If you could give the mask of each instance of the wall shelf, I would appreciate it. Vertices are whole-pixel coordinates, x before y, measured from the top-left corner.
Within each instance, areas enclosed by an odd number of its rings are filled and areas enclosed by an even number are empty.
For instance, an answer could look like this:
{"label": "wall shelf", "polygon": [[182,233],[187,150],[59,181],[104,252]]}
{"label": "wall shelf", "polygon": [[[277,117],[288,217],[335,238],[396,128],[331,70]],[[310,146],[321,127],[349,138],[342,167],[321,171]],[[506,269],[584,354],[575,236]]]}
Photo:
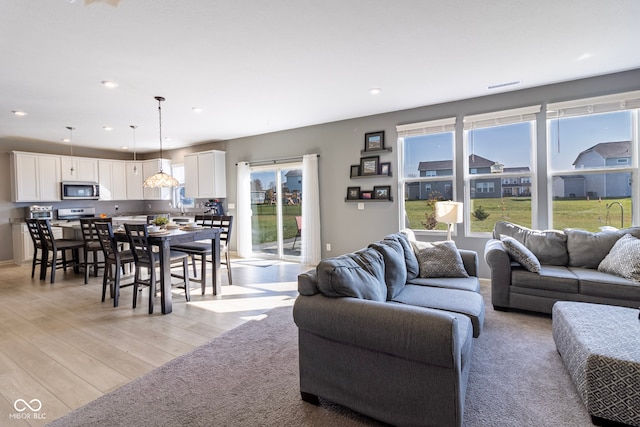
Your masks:
{"label": "wall shelf", "polygon": [[363,155],[372,154],[386,152],[392,152],[392,147],[387,147],[385,148],[373,150],[365,150],[363,149],[360,151],[362,156]]}
{"label": "wall shelf", "polygon": [[390,199],[349,199],[345,198],[345,202],[391,202],[393,201],[393,197],[388,198]]}
{"label": "wall shelf", "polygon": [[351,176],[350,178],[353,179],[362,179],[371,178],[392,177],[392,174],[391,173],[384,175],[384,174],[364,175]]}

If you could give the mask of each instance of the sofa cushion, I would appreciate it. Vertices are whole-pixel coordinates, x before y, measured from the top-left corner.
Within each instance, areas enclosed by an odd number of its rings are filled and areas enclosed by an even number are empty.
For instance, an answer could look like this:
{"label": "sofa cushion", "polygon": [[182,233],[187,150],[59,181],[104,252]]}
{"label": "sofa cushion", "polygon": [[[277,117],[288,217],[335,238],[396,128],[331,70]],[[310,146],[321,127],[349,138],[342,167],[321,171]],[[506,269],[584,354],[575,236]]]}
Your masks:
{"label": "sofa cushion", "polygon": [[464,290],[474,292],[480,292],[480,284],[478,278],[475,276],[468,276],[470,277],[450,278],[416,278],[412,279],[407,282],[409,284],[424,286],[429,286],[443,288]]}
{"label": "sofa cushion", "polygon": [[640,283],[640,239],[634,237],[630,234],[624,234],[615,244],[607,256],[602,260],[597,269],[602,272],[609,273],[635,281]]}
{"label": "sofa cushion", "polygon": [[506,251],[510,256],[527,270],[534,273],[539,273],[541,268],[540,263],[534,254],[530,251],[521,243],[509,236],[501,235],[500,238]]}
{"label": "sofa cushion", "polygon": [[584,295],[607,298],[620,299],[631,301],[637,301],[640,306],[640,283],[625,278],[591,269],[572,267],[571,270],[579,279],[580,293]]}
{"label": "sofa cushion", "polygon": [[512,286],[526,288],[567,293],[579,293],[579,281],[577,277],[569,268],[562,266],[556,266],[542,265],[539,273],[532,273],[522,268],[512,268]]}
{"label": "sofa cushion", "polygon": [[484,320],[484,302],[482,297],[479,293],[463,291],[454,289],[448,289],[414,285],[408,284],[392,301],[394,302],[423,307],[443,310],[455,313],[463,314],[469,317],[473,326],[473,336],[477,338],[480,334]]}
{"label": "sofa cushion", "polygon": [[351,297],[379,301],[386,301],[387,291],[384,275],[384,262],[382,254],[373,248],[367,248],[356,252],[322,260],[316,268],[319,291],[324,295],[330,297]]}
{"label": "sofa cushion", "polygon": [[420,272],[418,276],[422,278],[437,277],[469,277],[465,269],[462,259],[453,241],[429,242],[416,241],[412,242],[419,264]]}
{"label": "sofa cushion", "polygon": [[398,240],[385,239],[368,245],[382,254],[385,268],[384,272],[385,282],[387,289],[387,294],[386,299],[389,300],[399,293],[405,285],[407,280],[407,272],[403,247]]}
{"label": "sofa cushion", "polygon": [[499,221],[495,224],[493,235],[495,239],[500,239],[500,235],[506,235],[515,238],[534,254],[541,264],[564,266],[568,264],[567,237],[563,232],[555,230],[534,230],[508,222]]}
{"label": "sofa cushion", "polygon": [[401,244],[404,251],[405,263],[406,263],[407,279],[410,280],[419,276],[419,264],[409,238],[408,235],[402,232],[398,233],[392,234],[385,237],[385,240],[391,239],[392,240],[397,240]]}
{"label": "sofa cushion", "polygon": [[565,229],[564,232],[567,237],[567,249],[569,257],[569,266],[596,269],[600,263],[606,256],[621,236],[622,235],[614,231],[589,232],[589,231],[574,229]]}

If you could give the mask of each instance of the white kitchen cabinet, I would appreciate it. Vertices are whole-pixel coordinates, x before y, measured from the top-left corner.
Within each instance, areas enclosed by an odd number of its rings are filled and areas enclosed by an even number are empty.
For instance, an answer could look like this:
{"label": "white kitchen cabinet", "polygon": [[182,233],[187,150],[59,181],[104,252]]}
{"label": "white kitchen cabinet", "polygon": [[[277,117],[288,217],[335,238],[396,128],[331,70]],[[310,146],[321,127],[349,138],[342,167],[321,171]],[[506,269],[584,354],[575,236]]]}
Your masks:
{"label": "white kitchen cabinet", "polygon": [[125,174],[126,162],[115,160],[98,160],[99,173],[100,195],[100,200],[127,200],[127,195],[126,176]]}
{"label": "white kitchen cabinet", "polygon": [[184,156],[185,176],[185,196],[191,198],[226,198],[226,153],[223,151],[213,150]]}
{"label": "white kitchen cabinet", "polygon": [[[143,176],[145,180],[149,177],[160,171],[162,169],[166,174],[171,174],[171,164],[169,160],[165,159],[155,159],[153,160],[148,160],[143,162]],[[144,200],[169,200],[171,199],[173,187],[165,187],[163,188],[143,188]]]}
{"label": "white kitchen cabinet", "polygon": [[126,189],[126,196],[128,200],[144,200],[143,183],[144,179],[143,170],[143,162],[139,161],[125,161]]}
{"label": "white kitchen cabinet", "polygon": [[98,160],[93,158],[76,157],[66,156],[61,156],[61,177],[62,181],[73,181],[94,182],[98,182],[99,176]]}
{"label": "white kitchen cabinet", "polygon": [[60,193],[61,165],[59,156],[43,155],[35,153],[17,152],[11,152],[11,163],[10,161],[12,185],[11,188],[13,202],[56,201],[61,200]]}

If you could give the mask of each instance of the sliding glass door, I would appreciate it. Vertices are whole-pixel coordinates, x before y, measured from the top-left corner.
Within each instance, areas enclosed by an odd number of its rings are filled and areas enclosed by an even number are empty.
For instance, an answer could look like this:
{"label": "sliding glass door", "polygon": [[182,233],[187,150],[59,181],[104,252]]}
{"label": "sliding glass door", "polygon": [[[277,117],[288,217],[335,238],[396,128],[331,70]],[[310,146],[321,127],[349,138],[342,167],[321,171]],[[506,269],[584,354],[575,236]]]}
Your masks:
{"label": "sliding glass door", "polygon": [[253,251],[258,257],[298,260],[301,255],[301,238],[302,186],[302,166],[300,162],[291,164],[273,165],[251,168],[252,241]]}

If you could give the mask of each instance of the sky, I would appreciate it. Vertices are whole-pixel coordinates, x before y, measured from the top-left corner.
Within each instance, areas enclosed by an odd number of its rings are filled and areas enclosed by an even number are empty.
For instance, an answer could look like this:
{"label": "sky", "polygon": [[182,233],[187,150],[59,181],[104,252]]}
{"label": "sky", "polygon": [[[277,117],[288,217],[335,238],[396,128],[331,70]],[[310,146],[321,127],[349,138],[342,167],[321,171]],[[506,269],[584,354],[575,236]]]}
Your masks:
{"label": "sky", "polygon": [[[551,148],[550,158],[553,170],[573,170],[572,164],[580,152],[601,142],[624,141],[631,140],[632,125],[631,127],[632,113],[627,111],[603,114],[595,114],[560,120],[560,147],[558,151],[558,120],[549,121]],[[468,133],[468,152],[501,163],[506,167],[514,167],[527,166],[532,168],[530,144],[532,123],[525,122],[516,124],[477,129]],[[432,161],[452,159],[454,132],[405,138],[405,175],[414,174],[419,177],[418,166],[420,161]]]}

